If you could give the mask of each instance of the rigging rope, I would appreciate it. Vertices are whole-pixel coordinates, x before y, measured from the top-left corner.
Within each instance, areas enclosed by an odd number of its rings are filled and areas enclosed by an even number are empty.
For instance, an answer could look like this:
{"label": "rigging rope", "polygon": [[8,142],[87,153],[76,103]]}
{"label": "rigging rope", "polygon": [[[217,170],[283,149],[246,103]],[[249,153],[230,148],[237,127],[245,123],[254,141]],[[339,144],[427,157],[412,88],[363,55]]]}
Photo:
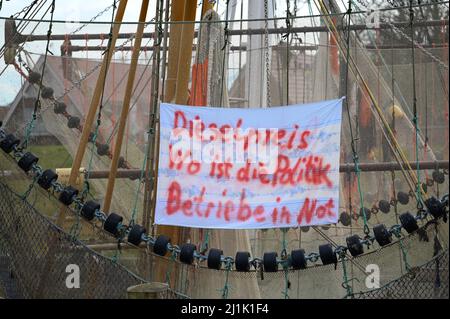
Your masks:
{"label": "rigging rope", "polygon": [[[26,26],[28,26],[29,22],[25,22],[25,26],[21,28],[21,23],[22,24],[25,21],[21,20],[16,27],[17,32],[13,35],[12,39],[10,39],[8,43],[4,43],[1,48],[0,51],[0,57],[3,55],[5,47],[6,47],[14,41],[21,31],[22,32]],[[38,1],[39,0],[34,0],[30,5],[23,8],[22,10],[11,16],[12,19],[16,18],[21,14],[25,12],[24,17],[25,18],[31,11]],[[31,16],[34,17],[40,9],[36,8]],[[44,3],[48,0],[46,0],[42,3]],[[42,9],[42,4],[41,7]],[[20,27],[21,29],[19,30]]]}
{"label": "rigging rope", "polygon": [[230,43],[229,38],[228,20],[229,8],[229,0],[226,0],[226,8],[225,12],[227,20],[225,23],[224,30],[224,44],[222,48],[223,52],[223,59],[221,77],[221,83],[220,104],[225,105],[224,101],[223,100],[223,94],[225,82],[225,66],[228,54],[228,47]]}
{"label": "rigging rope", "polygon": [[41,91],[43,87],[43,80],[45,73],[47,59],[51,37],[53,25],[53,21],[55,6],[55,0],[52,0],[50,7],[50,21],[49,28],[47,32],[47,40],[42,69],[41,73],[40,82],[38,88],[38,90],[31,121],[29,123],[26,129],[24,140],[21,145],[21,149],[25,149],[27,147],[31,133],[34,127],[37,118],[37,114],[41,108]]}
{"label": "rigging rope", "polygon": [[266,107],[271,107],[272,102],[271,101],[271,90],[270,86],[271,74],[270,66],[269,47],[268,21],[268,0],[264,0],[264,10],[265,24],[264,29],[265,31],[264,36],[265,56],[266,78]]}
{"label": "rigging rope", "polygon": [[344,298],[352,297],[353,295],[353,290],[351,285],[349,284],[350,280],[348,277],[347,269],[346,265],[345,256],[345,251],[342,249],[345,247],[339,247],[338,255],[339,255],[342,266],[343,272],[343,281],[342,286],[345,290],[346,288],[346,294]]}
{"label": "rigging rope", "polygon": [[284,279],[285,283],[283,292],[282,293],[284,297],[284,299],[289,299],[289,296],[288,291],[290,288],[290,283],[288,275],[289,268],[288,267],[287,256],[288,242],[286,237],[289,230],[289,228],[282,228],[281,230],[283,235],[282,238],[282,243],[281,258],[283,261],[282,265],[283,267],[284,275]]}
{"label": "rigging rope", "polygon": [[[12,38],[8,43],[9,46],[12,43],[14,46],[14,42],[19,35],[20,31],[21,32],[28,26],[29,22],[24,24],[24,26],[22,30],[16,30],[16,32]],[[42,2],[35,8],[31,14],[32,18],[33,16],[34,18],[43,7],[47,0],[44,0],[44,2]],[[5,49],[7,44],[5,43],[0,51],[0,57],[2,57],[5,53],[6,49]],[[41,22],[41,20],[38,20],[38,22],[31,31],[30,35],[32,35]],[[26,42],[25,40],[21,45],[16,48],[16,51],[19,52],[22,50]],[[7,63],[1,72],[0,73],[0,77],[4,73],[9,65]],[[48,12],[50,8],[50,6],[44,13],[41,18],[42,19]],[[30,13],[29,12],[28,10],[26,14]]]}

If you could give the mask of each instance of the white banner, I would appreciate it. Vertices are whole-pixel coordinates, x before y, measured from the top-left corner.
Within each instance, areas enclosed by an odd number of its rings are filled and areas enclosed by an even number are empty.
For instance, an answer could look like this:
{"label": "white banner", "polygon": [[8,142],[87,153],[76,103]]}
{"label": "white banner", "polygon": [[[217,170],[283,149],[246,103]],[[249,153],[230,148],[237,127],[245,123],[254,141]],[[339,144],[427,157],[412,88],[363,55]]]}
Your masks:
{"label": "white banner", "polygon": [[337,223],[339,203],[339,170],[342,99],[309,104],[258,109],[195,107],[170,104],[160,104],[160,142],[157,199],[155,218],[156,224],[204,228],[241,229],[291,227]]}

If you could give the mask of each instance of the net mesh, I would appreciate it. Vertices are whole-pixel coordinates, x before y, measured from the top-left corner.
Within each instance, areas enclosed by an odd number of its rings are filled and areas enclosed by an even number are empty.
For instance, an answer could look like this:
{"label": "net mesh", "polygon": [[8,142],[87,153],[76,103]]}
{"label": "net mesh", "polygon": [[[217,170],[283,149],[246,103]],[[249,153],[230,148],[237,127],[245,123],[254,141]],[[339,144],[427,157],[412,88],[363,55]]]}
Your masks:
{"label": "net mesh", "polygon": [[[237,30],[264,28],[264,21],[231,21],[225,30],[222,7],[220,18],[216,17],[207,24],[194,23],[197,31],[201,25],[206,32],[198,33],[202,43],[195,39],[191,67],[207,58],[214,68],[208,70],[207,90],[216,96],[206,95],[216,101],[228,100],[231,107],[247,108],[264,106],[269,93],[272,106],[311,102],[345,96],[343,52],[339,52],[330,32],[292,32],[288,34],[269,34],[267,49],[262,34],[232,34]],[[445,5],[435,4],[416,10],[416,41],[424,44],[424,49],[416,48],[414,62],[411,55],[410,41],[391,28],[352,31],[350,52],[389,122],[408,160],[415,161],[415,138],[412,124],[412,64],[416,69],[417,107],[420,133],[419,160],[448,160],[448,10]],[[210,232],[209,245],[224,249],[224,254],[233,256],[239,250],[250,250],[252,256],[262,256],[263,252],[302,248],[307,252],[317,251],[318,244],[331,240],[342,245],[349,234],[362,234],[363,224],[359,207],[371,208],[383,199],[390,201],[398,191],[410,192],[401,172],[361,172],[361,182],[365,200],[360,204],[354,171],[341,174],[340,212],[348,212],[352,219],[347,227],[342,222],[317,229],[297,228],[284,233],[280,230],[230,231]],[[113,267],[120,278],[122,270],[107,258],[112,258],[146,281],[169,281],[175,292],[195,298],[223,297],[227,272],[206,270],[202,264],[191,268],[167,257],[163,258],[135,249],[116,250],[117,243],[96,228],[79,220],[67,210],[67,217],[58,237],[70,256],[70,242],[63,233],[71,233],[75,224],[80,226],[79,240],[95,248],[106,269]],[[35,287],[40,276],[27,275],[25,270],[33,270],[27,263],[27,254],[36,253],[43,262],[56,227],[51,226],[59,211],[59,205],[52,196],[34,187],[27,193],[31,180],[20,172],[15,164],[1,154],[0,159],[0,179],[16,194],[28,196],[23,200],[5,191],[0,194],[32,216],[28,224],[22,216],[21,232],[9,249],[17,252],[14,258],[8,251],[8,260],[15,263],[13,268],[22,267],[21,276],[27,276],[22,286],[30,290],[30,296],[38,296]],[[239,273],[233,271],[228,274],[228,297],[259,298],[283,298],[286,291],[290,298],[344,297],[342,263],[332,266],[315,266],[303,271],[268,273]],[[83,124],[93,94],[101,53],[86,50],[106,45],[107,38],[92,40],[87,34],[84,40],[71,40],[73,45],[86,49],[64,57],[48,56],[44,84],[53,87],[57,100],[66,103],[68,114],[79,117]],[[28,149],[38,155],[43,168],[70,167],[79,142],[80,130],[68,128],[68,117],[54,113],[53,103],[43,98],[40,115],[33,128]],[[140,168],[143,162],[148,126],[150,100],[152,92],[151,51],[143,50],[140,57],[132,103],[122,155],[132,168]],[[364,163],[391,162],[393,158],[367,100],[356,83],[354,74],[350,74],[348,101],[360,161]],[[114,150],[115,133],[129,67],[130,52],[120,49],[115,53],[107,75],[98,142],[107,144]],[[365,291],[365,266],[374,263],[380,265],[381,286],[406,274],[407,270],[399,242],[379,250],[375,246],[368,254],[346,263],[354,292]],[[38,89],[19,77],[10,67],[1,79],[1,85],[14,85],[16,96],[2,120],[7,131],[14,133],[23,139],[26,126],[30,121]],[[420,267],[435,255],[434,238],[437,230],[444,251],[448,245],[448,224],[427,228],[428,242],[416,233],[402,241],[409,267]],[[132,216],[138,181],[127,178],[117,178],[112,207],[129,222]],[[373,213],[368,220],[369,227],[382,223],[389,225],[397,224],[399,213],[417,210],[415,199],[411,195],[408,204],[393,206],[388,214]],[[82,166],[93,171],[110,169],[110,158],[97,155],[97,148],[90,143]],[[35,70],[41,70],[43,57],[32,52],[43,52],[41,44],[26,43],[21,56]],[[406,24],[398,29],[408,35],[408,8],[390,8],[381,14],[383,19]],[[352,163],[348,120],[344,115],[341,148],[341,163]],[[291,21],[291,27],[325,27],[324,21],[318,17],[301,17],[299,13]],[[91,178],[90,196],[101,203],[107,182],[105,178]],[[6,248],[15,226],[15,212],[6,209],[8,220],[0,225]],[[431,182],[427,195],[440,196],[448,190],[448,169],[443,184]],[[141,188],[137,193],[136,221],[143,224],[143,193]],[[245,1],[238,1],[231,19],[245,18]],[[103,279],[101,268],[91,264],[81,271]],[[205,236],[191,232],[185,239],[198,244],[206,243]],[[123,296],[124,286],[136,284],[132,279],[118,281],[117,297]],[[352,24],[365,24],[365,13],[353,13]],[[421,182],[432,180],[433,169],[421,171]],[[285,28],[285,20],[269,21],[269,28]],[[419,23],[439,19],[447,22],[429,27]],[[64,24],[54,22],[54,33],[64,33]],[[97,25],[98,32],[108,35],[110,25]],[[89,296],[89,292],[61,290],[60,295],[71,293]],[[38,25],[32,21],[22,33],[29,34]],[[45,35],[48,25],[39,25],[35,32]],[[135,26],[122,26],[122,31],[135,32]],[[229,31],[227,48],[223,48],[225,31]],[[160,94],[164,96],[163,88],[168,79],[161,79]],[[105,285],[100,287],[106,291],[98,292],[98,296],[109,296]],[[121,39],[116,46],[130,45],[130,41]],[[47,243],[36,246],[34,236]],[[167,61],[161,61],[161,73],[167,68]],[[152,38],[145,43],[148,49],[154,44]],[[51,296],[51,289],[39,296]],[[268,51],[269,71],[265,70]],[[58,273],[59,283],[66,277]],[[61,259],[65,251],[59,247]],[[53,46],[64,42],[52,41]],[[389,6],[384,1],[379,7]],[[392,104],[399,106],[393,112]],[[108,250],[94,245],[104,245]]]}

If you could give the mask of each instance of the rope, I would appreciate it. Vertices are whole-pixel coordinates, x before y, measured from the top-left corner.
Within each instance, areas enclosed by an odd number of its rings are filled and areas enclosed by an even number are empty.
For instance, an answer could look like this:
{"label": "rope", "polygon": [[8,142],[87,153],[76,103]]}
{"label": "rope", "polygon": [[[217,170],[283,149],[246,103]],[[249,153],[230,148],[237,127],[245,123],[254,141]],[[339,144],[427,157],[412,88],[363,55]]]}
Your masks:
{"label": "rope", "polygon": [[415,60],[415,56],[414,25],[414,11],[412,5],[414,1],[410,0],[409,16],[410,20],[411,42],[412,69],[413,96],[413,117],[412,121],[414,125],[415,129],[415,144],[416,166],[416,171],[417,179],[416,192],[417,208],[421,210],[423,207],[421,193],[420,173],[419,154],[419,130],[418,123],[417,104],[416,83]]}
{"label": "rope", "polygon": [[206,229],[205,232],[205,237],[203,241],[201,243],[201,252],[206,252],[209,248],[210,233],[210,229]]}
{"label": "rope", "polygon": [[284,297],[284,299],[289,299],[289,296],[288,291],[290,288],[290,282],[288,276],[288,270],[287,253],[288,243],[287,238],[287,234],[289,230],[289,228],[285,228],[281,229],[283,235],[282,238],[282,248],[281,257],[284,261],[282,264],[284,272],[284,279],[285,283],[283,292],[282,293]]}
{"label": "rope", "polygon": [[[14,44],[14,41],[23,30],[28,26],[30,22],[25,22],[23,28],[22,26],[23,20],[20,20],[17,26],[17,33],[14,34],[12,38],[9,42],[3,44],[0,50],[0,57],[3,56],[6,47],[11,44]],[[16,19],[20,14],[24,13],[24,19],[29,14],[38,1],[34,0],[29,6],[23,8],[22,10],[11,16],[11,18]],[[32,13],[31,12],[31,16],[33,19],[43,6],[44,3],[45,5],[46,0],[44,2],[34,9]]]}
{"label": "rope", "polygon": [[346,295],[344,298],[352,297],[353,295],[353,290],[350,284],[349,283],[350,281],[348,277],[345,259],[345,253],[341,253],[340,256],[343,272],[343,281],[342,285],[346,290]]}
{"label": "rope", "polygon": [[266,81],[266,107],[271,107],[272,102],[271,101],[271,91],[270,84],[271,76],[269,50],[269,44],[268,23],[268,0],[264,0],[264,11],[265,23],[264,28],[265,32],[264,37],[265,55]]}
{"label": "rope", "polygon": [[[222,48],[223,54],[222,72],[221,77],[221,83],[220,104],[224,104],[223,101],[223,95],[225,80],[225,67],[227,55],[227,48],[230,43],[229,38],[229,36],[228,21],[225,21],[224,32],[224,44]],[[226,17],[227,19],[228,20],[229,8],[229,0],[226,0]]]}
{"label": "rope", "polygon": [[[94,155],[94,151],[101,123],[101,117],[103,106],[103,102],[105,86],[106,78],[108,70],[106,68],[104,76],[104,81],[102,89],[101,99],[97,116],[97,120],[95,130],[92,139],[92,145],[90,157],[88,166],[85,177],[82,193],[82,199],[89,193],[90,186],[89,188],[89,179]],[[110,29],[108,45],[104,53],[105,55],[111,48],[112,32],[117,0],[113,0],[112,20]],[[107,65],[109,62],[107,60]]]}
{"label": "rope", "polygon": [[97,116],[97,127],[101,125],[101,118],[103,106],[104,94],[105,87],[106,83],[106,79],[108,71],[108,67],[109,63],[108,53],[111,49],[112,40],[113,34],[113,29],[114,23],[115,13],[117,6],[117,0],[113,0],[113,5],[112,16],[110,26],[109,37],[107,47],[104,53],[105,54],[107,54],[107,58],[106,65],[107,67],[104,73],[104,78],[101,97],[100,101],[99,110]]}
{"label": "rope", "polygon": [[[136,189],[134,200],[134,202],[131,216],[130,225],[132,225],[135,223],[135,219],[137,214],[137,206],[142,183],[144,178],[146,167],[147,160],[147,156],[144,156],[144,159],[142,163],[139,180],[138,185]],[[146,143],[145,152],[144,154],[148,154],[149,148],[150,143]],[[148,138],[148,142],[150,139],[150,128],[147,132]]]}
{"label": "rope", "polygon": [[229,292],[230,288],[229,283],[229,274],[232,268],[232,263],[230,259],[226,259],[226,263],[225,267],[226,271],[225,276],[225,280],[224,287],[220,290],[222,299],[228,299]]}
{"label": "rope", "polygon": [[28,187],[26,191],[20,196],[22,198],[20,199],[26,200],[29,195],[34,187],[34,186],[37,181],[39,177],[39,176],[37,173],[33,178],[32,182]]}
{"label": "rope", "polygon": [[[373,108],[372,110],[374,114],[378,115],[377,120],[379,123],[390,147],[395,157],[397,162],[401,164],[401,170],[406,179],[410,188],[414,190],[416,186],[417,175],[412,170],[407,158],[402,150],[389,125],[379,105],[369,87],[367,83],[364,79],[360,70],[352,57],[349,55],[349,61],[346,62],[352,62],[352,71],[360,81],[363,87],[367,92]],[[336,25],[329,19],[326,23],[333,36],[338,39],[337,44],[341,51],[343,51],[343,45],[339,36]],[[322,11],[328,11],[322,0],[317,0],[318,9]],[[424,192],[423,196],[427,196]]]}
{"label": "rope", "polygon": [[286,105],[290,104],[289,103],[289,43],[289,38],[291,27],[291,21],[288,19],[291,17],[290,6],[290,1],[286,0],[286,15],[285,20],[287,32],[284,36],[282,37],[286,39]]}
{"label": "rope", "polygon": [[406,249],[403,244],[403,238],[401,238],[401,228],[399,227],[395,227],[392,229],[392,233],[400,240],[398,240],[403,262],[405,266],[406,272],[409,272],[411,268],[409,262],[408,263],[407,253]]}
{"label": "rope", "polygon": [[173,264],[174,266],[177,255],[177,251],[175,248],[172,252],[170,260],[169,268],[168,266],[167,269],[165,276],[165,283],[169,285],[170,288],[170,273],[172,270],[172,266]]}

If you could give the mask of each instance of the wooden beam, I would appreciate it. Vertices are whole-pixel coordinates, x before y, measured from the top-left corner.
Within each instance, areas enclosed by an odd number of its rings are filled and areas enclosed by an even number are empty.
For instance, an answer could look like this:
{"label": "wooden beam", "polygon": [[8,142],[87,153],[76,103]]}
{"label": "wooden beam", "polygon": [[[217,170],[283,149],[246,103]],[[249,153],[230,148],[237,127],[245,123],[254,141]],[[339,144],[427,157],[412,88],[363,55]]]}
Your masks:
{"label": "wooden beam", "polygon": [[[104,57],[94,91],[94,92],[82,131],[79,144],[72,166],[71,172],[68,183],[71,185],[75,185],[79,170],[85,153],[92,127],[99,104],[105,81],[108,68],[111,61],[112,60],[113,50],[108,50]],[[114,21],[115,23],[112,30],[112,35],[110,45],[112,49],[115,45],[128,0],[122,0],[119,4],[117,12]],[[61,226],[63,219],[64,207],[62,207],[57,220],[57,224]]]}
{"label": "wooden beam", "polygon": [[119,123],[115,145],[111,163],[109,177],[103,205],[103,210],[105,213],[109,213],[115,182],[117,172],[119,159],[122,147],[123,139],[127,121],[134,84],[135,77],[142,39],[145,24],[144,24],[146,17],[149,4],[149,0],[142,0],[139,18],[139,22],[136,34],[134,45],[125,92]]}
{"label": "wooden beam", "polygon": [[212,10],[214,7],[214,3],[207,0],[205,0],[204,2],[203,0],[202,7],[201,18],[203,18],[207,11]]}

